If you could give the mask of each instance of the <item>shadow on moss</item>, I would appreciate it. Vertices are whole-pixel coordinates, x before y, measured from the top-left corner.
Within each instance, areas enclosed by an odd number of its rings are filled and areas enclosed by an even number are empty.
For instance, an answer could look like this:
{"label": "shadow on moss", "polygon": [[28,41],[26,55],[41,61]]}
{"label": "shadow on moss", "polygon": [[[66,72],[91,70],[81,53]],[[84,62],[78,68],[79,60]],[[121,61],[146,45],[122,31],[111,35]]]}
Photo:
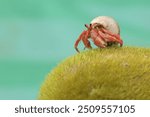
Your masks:
{"label": "shadow on moss", "polygon": [[95,99],[150,99],[150,90],[149,86],[150,82],[150,49],[141,48],[125,47],[121,48],[113,47],[112,48],[100,49],[95,49],[87,51],[82,52],[68,58],[62,62],[54,69],[49,73],[46,79],[41,87],[38,99]]}

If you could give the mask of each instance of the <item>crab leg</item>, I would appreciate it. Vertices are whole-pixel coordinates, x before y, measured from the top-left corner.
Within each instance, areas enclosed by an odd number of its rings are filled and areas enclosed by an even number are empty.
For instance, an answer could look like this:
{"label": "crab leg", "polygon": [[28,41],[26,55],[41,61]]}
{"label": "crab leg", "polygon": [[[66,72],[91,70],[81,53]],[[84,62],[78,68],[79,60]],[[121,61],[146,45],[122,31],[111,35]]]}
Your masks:
{"label": "crab leg", "polygon": [[107,44],[106,43],[103,39],[104,38],[100,35],[99,34],[97,30],[95,29],[94,28],[91,32],[91,38],[92,38],[95,45],[102,48],[105,48]]}
{"label": "crab leg", "polygon": [[107,34],[105,34],[100,30],[98,31],[99,35],[100,37],[101,35],[101,38],[107,42],[113,42],[118,41],[116,38]]}
{"label": "crab leg", "polygon": [[105,33],[110,34],[108,35],[114,36],[119,39],[121,40],[120,36],[116,34],[114,34],[107,30],[103,28],[101,30]]}
{"label": "crab leg", "polygon": [[88,31],[90,30],[86,31],[85,35],[82,39],[83,42],[85,46],[85,48],[92,48],[89,40],[88,39],[90,31]]}
{"label": "crab leg", "polygon": [[74,45],[74,49],[75,48],[78,53],[79,51],[77,47],[79,43],[82,39],[86,31],[83,31],[80,35],[76,41]]}
{"label": "crab leg", "polygon": [[89,31],[83,31],[75,43],[75,45],[74,46],[77,52],[80,52],[77,47],[80,41],[82,40],[86,48],[92,48],[90,44],[90,40],[89,42],[88,39]]}
{"label": "crab leg", "polygon": [[101,28],[101,31],[109,35],[107,36],[108,35],[104,35],[104,37],[109,39],[115,42],[121,43],[120,44],[121,47],[123,44],[123,43],[122,39],[121,39],[119,34],[113,34],[107,30],[103,28],[102,30]]}

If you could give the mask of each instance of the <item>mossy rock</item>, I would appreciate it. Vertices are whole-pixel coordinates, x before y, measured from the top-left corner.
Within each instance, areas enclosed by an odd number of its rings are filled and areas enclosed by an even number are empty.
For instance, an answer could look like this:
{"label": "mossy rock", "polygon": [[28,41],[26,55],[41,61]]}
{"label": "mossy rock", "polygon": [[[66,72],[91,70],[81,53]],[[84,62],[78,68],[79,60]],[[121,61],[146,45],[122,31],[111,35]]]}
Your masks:
{"label": "mossy rock", "polygon": [[118,47],[109,47],[111,48],[99,49],[93,49],[82,52],[68,58],[62,62],[55,68],[49,73],[46,79],[41,87],[38,99],[47,99],[49,100],[62,99],[64,100],[69,99],[97,99],[150,99],[150,49],[143,48],[123,47],[122,48]]}

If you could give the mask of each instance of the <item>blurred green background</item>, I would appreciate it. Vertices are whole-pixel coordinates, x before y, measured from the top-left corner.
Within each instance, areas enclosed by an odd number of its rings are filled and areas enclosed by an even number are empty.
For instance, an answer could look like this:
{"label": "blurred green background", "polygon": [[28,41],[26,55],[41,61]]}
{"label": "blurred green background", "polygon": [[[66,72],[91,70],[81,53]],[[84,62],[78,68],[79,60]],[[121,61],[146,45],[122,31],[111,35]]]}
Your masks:
{"label": "blurred green background", "polygon": [[[105,15],[114,17],[118,22],[120,26],[121,30],[121,36],[124,41],[124,45],[134,46],[141,47],[150,47],[150,1],[148,0],[84,0],[18,0],[0,0],[0,99],[36,99],[41,84],[44,80],[47,73],[59,63],[63,59],[76,53],[73,46],[75,41],[81,32],[85,29],[84,24],[90,22],[95,16]],[[80,49],[83,49],[83,45],[80,43]]]}

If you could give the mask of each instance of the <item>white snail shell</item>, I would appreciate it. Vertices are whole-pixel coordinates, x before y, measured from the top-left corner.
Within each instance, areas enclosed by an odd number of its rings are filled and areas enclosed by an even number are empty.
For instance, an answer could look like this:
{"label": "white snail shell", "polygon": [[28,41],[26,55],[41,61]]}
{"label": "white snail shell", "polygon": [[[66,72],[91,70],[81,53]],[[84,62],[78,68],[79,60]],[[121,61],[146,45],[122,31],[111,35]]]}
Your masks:
{"label": "white snail shell", "polygon": [[115,34],[120,34],[120,29],[118,24],[112,17],[106,16],[99,16],[95,18],[91,21],[91,24],[96,23],[101,25],[107,30]]}

